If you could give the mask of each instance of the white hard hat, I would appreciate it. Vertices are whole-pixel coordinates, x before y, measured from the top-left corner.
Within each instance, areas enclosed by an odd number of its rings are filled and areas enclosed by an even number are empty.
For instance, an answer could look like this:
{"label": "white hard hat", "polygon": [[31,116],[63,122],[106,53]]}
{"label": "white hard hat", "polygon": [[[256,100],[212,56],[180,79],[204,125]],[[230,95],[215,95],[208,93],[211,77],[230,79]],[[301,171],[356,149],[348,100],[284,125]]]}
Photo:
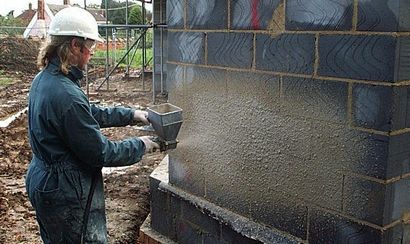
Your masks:
{"label": "white hard hat", "polygon": [[49,34],[53,36],[73,36],[82,37],[86,39],[91,39],[100,42],[105,41],[99,36],[97,23],[94,17],[87,11],[83,9],[76,7],[68,7],[61,10],[55,15],[50,24]]}

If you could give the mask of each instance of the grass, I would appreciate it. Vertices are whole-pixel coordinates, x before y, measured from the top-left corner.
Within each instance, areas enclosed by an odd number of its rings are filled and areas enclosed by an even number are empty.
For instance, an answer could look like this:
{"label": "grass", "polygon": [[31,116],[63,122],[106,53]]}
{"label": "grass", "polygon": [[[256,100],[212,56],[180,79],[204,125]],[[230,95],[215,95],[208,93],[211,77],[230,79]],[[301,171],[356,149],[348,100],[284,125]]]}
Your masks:
{"label": "grass", "polygon": [[[134,54],[134,50],[133,50],[129,53],[130,59],[132,58],[133,54],[135,59],[129,61],[132,63],[130,63],[131,67],[141,67],[142,65],[142,49],[138,49],[136,53]],[[104,50],[96,50],[93,56],[93,60],[91,60],[92,63],[103,64],[105,63],[106,51]],[[116,58],[115,61],[117,63],[122,58],[126,51],[126,50],[122,49],[121,50],[117,50],[114,52],[113,50],[109,50],[109,60],[113,60],[114,54]],[[152,65],[152,49],[147,49],[146,54],[146,61],[151,60],[148,66]],[[126,58],[124,58],[124,60],[120,63],[125,65],[126,63]]]}
{"label": "grass", "polygon": [[0,87],[2,86],[6,86],[12,83],[13,80],[7,77],[6,76],[4,71],[2,70],[0,70]]}

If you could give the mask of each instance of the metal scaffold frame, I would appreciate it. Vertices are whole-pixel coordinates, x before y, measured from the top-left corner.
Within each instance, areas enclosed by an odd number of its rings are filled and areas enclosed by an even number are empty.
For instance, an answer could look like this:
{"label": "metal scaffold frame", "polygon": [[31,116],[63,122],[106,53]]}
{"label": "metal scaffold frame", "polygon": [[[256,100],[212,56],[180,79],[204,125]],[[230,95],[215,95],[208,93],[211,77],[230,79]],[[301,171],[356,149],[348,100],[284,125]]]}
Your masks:
{"label": "metal scaffold frame", "polygon": [[[129,0],[126,0],[126,23],[122,25],[120,24],[109,24],[108,5],[108,1],[105,1],[105,13],[106,23],[102,25],[100,23],[99,28],[105,29],[106,50],[105,63],[105,78],[102,82],[95,90],[100,90],[103,85],[106,84],[106,90],[109,90],[109,81],[110,77],[123,61],[126,59],[126,65],[125,75],[129,76],[130,61],[132,61],[141,43],[142,49],[142,64],[141,77],[143,85],[143,89],[145,92],[145,76],[146,68],[151,59],[147,61],[147,43],[146,34],[149,28],[159,28],[161,33],[160,38],[160,54],[161,56],[160,61],[161,93],[164,93],[163,72],[164,74],[163,65],[163,53],[164,46],[162,33],[164,28],[168,28],[166,24],[146,24],[146,12],[145,3],[152,3],[152,0],[138,0],[141,2],[141,6],[143,23],[139,25],[130,25],[128,22],[128,16]],[[123,56],[119,59],[111,70],[109,67],[109,30],[113,33],[119,29],[125,29],[126,33],[126,51]],[[137,39],[130,46],[130,39],[129,32],[135,29],[141,30]],[[153,103],[155,103],[156,94],[154,76],[153,74],[152,88],[153,96]],[[86,82],[87,86],[87,94],[89,93],[88,70],[87,68]],[[84,0],[84,9],[87,9],[87,0]],[[153,43],[153,58],[155,55],[155,48]],[[130,54],[135,47],[135,49],[130,60]],[[153,66],[155,66],[154,62]]]}

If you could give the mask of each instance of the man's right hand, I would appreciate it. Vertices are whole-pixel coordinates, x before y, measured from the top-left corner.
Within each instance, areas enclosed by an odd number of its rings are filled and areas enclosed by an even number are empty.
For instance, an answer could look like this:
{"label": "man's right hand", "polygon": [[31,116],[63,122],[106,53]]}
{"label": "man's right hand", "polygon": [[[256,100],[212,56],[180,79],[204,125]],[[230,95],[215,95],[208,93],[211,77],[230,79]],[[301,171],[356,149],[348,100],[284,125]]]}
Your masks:
{"label": "man's right hand", "polygon": [[148,153],[152,153],[153,152],[157,149],[159,150],[160,149],[160,145],[152,141],[151,136],[142,136],[138,138],[140,139],[144,142],[145,146],[145,150],[144,154]]}

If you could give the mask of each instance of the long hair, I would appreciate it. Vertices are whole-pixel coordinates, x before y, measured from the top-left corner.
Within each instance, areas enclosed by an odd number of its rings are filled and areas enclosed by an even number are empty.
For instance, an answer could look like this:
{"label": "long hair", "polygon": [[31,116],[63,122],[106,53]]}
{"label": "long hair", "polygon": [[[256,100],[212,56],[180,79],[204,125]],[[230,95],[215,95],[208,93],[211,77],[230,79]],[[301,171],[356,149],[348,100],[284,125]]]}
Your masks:
{"label": "long hair", "polygon": [[[41,69],[45,68],[52,58],[58,57],[60,61],[60,69],[62,73],[67,74],[69,72],[71,65],[70,61],[73,60],[74,55],[70,48],[70,43],[72,39],[77,37],[67,36],[51,36],[45,43],[40,50],[37,59],[37,66]],[[85,41],[80,38],[77,39],[81,42]]]}

